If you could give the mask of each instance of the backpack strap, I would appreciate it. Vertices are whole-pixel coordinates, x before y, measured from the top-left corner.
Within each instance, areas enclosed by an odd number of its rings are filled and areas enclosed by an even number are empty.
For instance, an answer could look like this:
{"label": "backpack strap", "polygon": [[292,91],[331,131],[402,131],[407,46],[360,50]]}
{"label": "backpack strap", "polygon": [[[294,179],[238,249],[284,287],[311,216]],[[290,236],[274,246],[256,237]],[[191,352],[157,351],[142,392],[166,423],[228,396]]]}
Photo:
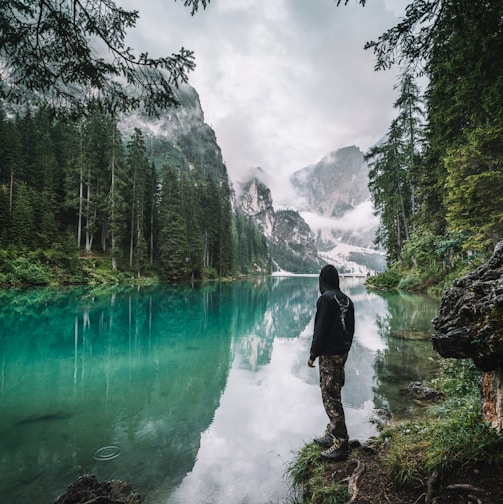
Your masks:
{"label": "backpack strap", "polygon": [[339,307],[340,318],[343,330],[346,334],[347,329],[346,326],[346,315],[351,303],[350,298],[343,294],[341,298],[339,298],[334,290],[326,291],[322,295],[330,299],[334,299],[337,303]]}
{"label": "backpack strap", "polygon": [[345,297],[344,299],[339,299],[335,293],[333,296],[339,306],[340,312],[340,318],[343,330],[346,332],[346,314],[350,305],[350,303],[349,298]]}

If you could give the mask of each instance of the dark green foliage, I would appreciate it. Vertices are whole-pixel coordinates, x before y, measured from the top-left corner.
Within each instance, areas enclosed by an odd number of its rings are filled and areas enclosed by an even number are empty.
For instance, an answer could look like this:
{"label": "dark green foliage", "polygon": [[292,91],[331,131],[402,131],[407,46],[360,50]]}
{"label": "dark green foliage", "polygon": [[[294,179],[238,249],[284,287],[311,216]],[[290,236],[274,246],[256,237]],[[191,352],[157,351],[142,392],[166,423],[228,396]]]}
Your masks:
{"label": "dark green foliage", "polygon": [[226,172],[221,176],[218,198],[220,205],[220,211],[219,264],[219,276],[228,276],[233,273],[234,259],[234,244],[232,230],[232,223],[231,191]]}
{"label": "dark green foliage", "polygon": [[390,475],[399,486],[416,486],[420,480],[424,481],[434,472],[440,477],[458,468],[475,466],[479,461],[500,463],[503,455],[503,444],[501,436],[483,418],[480,408],[480,393],[479,389],[480,371],[476,369],[471,360],[446,360],[441,362],[440,374],[434,383],[445,395],[446,399],[440,403],[431,407],[426,418],[418,422],[409,422],[392,427],[384,431],[381,436],[389,445],[384,463],[388,469]]}
{"label": "dark green foliage", "polygon": [[128,171],[128,177],[130,181],[128,199],[130,206],[129,210],[130,216],[130,231],[129,262],[130,268],[134,268],[139,278],[147,262],[147,256],[148,252],[145,237],[146,224],[150,220],[147,214],[147,201],[151,200],[147,192],[147,179],[150,168],[149,162],[146,156],[146,151],[145,142],[142,133],[136,128],[132,138],[129,142],[127,147],[128,151],[127,163]]}
{"label": "dark green foliage", "polygon": [[34,243],[35,225],[35,221],[32,204],[34,198],[33,193],[25,183],[20,183],[17,189],[17,193],[12,208],[12,224],[10,230],[10,235],[13,241],[16,245],[28,247]]}
{"label": "dark green foliage", "polygon": [[[423,2],[411,2],[402,21],[365,47],[375,50],[378,69],[387,68],[396,63],[407,69],[402,84],[413,72],[426,75],[428,83],[424,98],[425,122],[424,134],[415,137],[413,141],[416,154],[407,160],[398,155],[396,164],[386,148],[396,143],[395,138],[401,138],[401,131],[393,122],[386,144],[368,153],[374,158],[371,174],[371,189],[376,207],[381,213],[382,220],[377,239],[387,250],[389,263],[407,280],[402,285],[419,287],[454,277],[466,268],[468,254],[477,258],[491,253],[495,243],[502,239],[503,151],[502,147],[503,119],[503,66],[495,64],[503,53],[503,3],[499,0],[428,0]],[[411,205],[401,208],[398,180],[410,187]],[[443,246],[453,240],[453,245]]]}
{"label": "dark green foliage", "polygon": [[464,145],[449,151],[445,159],[447,171],[446,187],[448,191],[446,200],[447,206],[447,220],[451,229],[457,231],[470,230],[470,236],[466,243],[464,248],[478,251],[491,252],[496,244],[503,237],[503,125],[496,127],[483,127],[475,129],[468,134],[468,141]]}
{"label": "dark green foliage", "polygon": [[[12,245],[28,250],[64,249],[74,235],[74,250],[91,257],[98,254],[104,258],[100,265],[109,261],[112,271],[128,270],[138,277],[160,270],[163,277],[169,279],[199,278],[232,275],[236,265],[235,234],[231,188],[214,133],[208,125],[195,126],[176,139],[176,143],[153,139],[148,153],[142,133],[137,129],[125,147],[117,126],[117,113],[138,108],[152,116],[172,105],[193,106],[191,95],[179,90],[175,97],[173,85],[187,80],[187,72],[194,68],[193,53],[184,49],[170,57],[153,58],[145,53],[135,57],[131,48],[125,45],[127,30],[135,26],[139,13],[125,11],[110,0],[88,3],[20,0],[15,2],[0,2],[0,57],[4,66],[0,83],[1,104],[32,103],[39,107],[34,111],[28,107],[9,120],[0,106],[0,248]],[[92,267],[71,274],[65,281],[83,281],[100,277]],[[96,42],[110,48],[111,59],[101,59],[91,45]],[[183,2],[195,13],[200,5],[205,9],[210,0],[187,0]],[[34,274],[19,281],[40,283],[40,279]]]}
{"label": "dark green foliage", "polygon": [[[132,49],[126,44],[127,30],[135,27],[139,15],[137,11],[126,11],[111,0],[102,0],[91,2],[17,0],[0,2],[0,58],[4,66],[0,83],[0,98],[17,103],[35,102],[45,104],[59,114],[83,115],[98,97],[100,107],[110,112],[130,110],[142,106],[151,115],[177,103],[173,89],[177,82],[187,82],[187,73],[194,68],[193,53],[182,48],[176,55],[154,58],[147,53],[134,54]],[[94,44],[108,48],[111,56],[103,59]],[[194,0],[185,4],[191,3],[193,11],[197,10],[198,1]]]}
{"label": "dark green foliage", "polygon": [[418,228],[405,244],[401,257],[401,262],[393,264],[388,271],[368,279],[367,284],[372,287],[383,289],[432,290],[432,293],[440,294],[444,288],[450,285],[454,279],[472,270],[481,264],[483,255],[466,252],[467,234],[450,232],[445,234],[435,235],[422,228]]}
{"label": "dark green foliage", "polygon": [[376,237],[376,244],[383,246],[387,251],[388,265],[392,264],[400,258],[404,244],[409,238],[413,229],[413,220],[418,208],[417,199],[417,182],[414,177],[415,167],[419,156],[418,152],[422,126],[421,122],[422,114],[420,107],[419,90],[410,73],[403,76],[400,91],[400,95],[394,106],[399,110],[398,117],[392,122],[385,141],[370,150],[365,157],[370,161],[369,184],[374,206],[380,217],[380,224]]}
{"label": "dark green foliage", "polygon": [[183,214],[182,195],[178,178],[176,173],[167,166],[163,172],[163,179],[160,203],[159,219],[160,225],[158,244],[159,252],[159,260],[162,275],[168,280],[187,280],[190,276],[189,251],[189,247],[186,230],[187,228],[185,218]]}
{"label": "dark green foliage", "polygon": [[[213,158],[210,172],[220,174],[216,179],[206,174],[206,166],[195,163],[178,147],[169,146],[167,159],[171,160],[160,173],[149,159],[145,138],[137,129],[125,146],[114,119],[95,110],[85,119],[76,123],[49,119],[44,110],[34,113],[29,110],[10,120],[0,117],[0,187],[0,249],[15,246],[8,264],[27,254],[23,251],[38,251],[43,255],[51,252],[52,259],[30,256],[27,263],[34,261],[34,270],[23,276],[18,267],[3,270],[0,282],[5,284],[46,283],[55,281],[72,282],[102,281],[107,264],[115,279],[120,279],[120,272],[128,272],[128,278],[159,273],[166,280],[198,279],[267,270],[268,258],[264,237],[253,227],[241,231],[240,240],[249,241],[248,234],[253,236],[258,245],[237,259],[236,219],[231,206],[231,190],[223,163],[217,166],[218,156]],[[78,252],[90,258],[88,267],[76,268],[74,258]],[[91,265],[97,264],[96,256],[100,256],[100,271]]]}
{"label": "dark green foliage", "polygon": [[366,282],[368,286],[381,289],[389,290],[398,288],[401,278],[400,274],[393,270],[389,270],[376,276],[369,277]]}
{"label": "dark green foliage", "polygon": [[56,245],[46,250],[31,250],[25,247],[20,248],[12,245],[7,248],[0,249],[0,286],[9,285],[13,286],[36,285],[48,285],[59,281],[72,275],[79,275],[79,263],[75,255],[74,247],[62,245]]}
{"label": "dark green foliage", "polygon": [[267,244],[267,240],[250,217],[238,211],[235,215],[234,222],[234,230],[236,246],[235,249],[235,268],[237,273],[245,274],[251,272],[271,272],[271,266],[269,263],[269,257]]}

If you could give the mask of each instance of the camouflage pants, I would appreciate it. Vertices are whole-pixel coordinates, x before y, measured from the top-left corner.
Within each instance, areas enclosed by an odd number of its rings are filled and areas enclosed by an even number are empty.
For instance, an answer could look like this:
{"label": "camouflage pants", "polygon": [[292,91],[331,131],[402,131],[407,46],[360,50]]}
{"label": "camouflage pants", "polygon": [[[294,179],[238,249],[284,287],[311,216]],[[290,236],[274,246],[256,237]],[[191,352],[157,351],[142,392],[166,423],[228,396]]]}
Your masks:
{"label": "camouflage pants", "polygon": [[340,440],[348,440],[348,434],[345,421],[345,416],[341,396],[341,390],[345,381],[345,373],[344,368],[348,353],[341,355],[323,355],[319,356],[319,364],[320,384],[323,403],[326,412],[330,422],[327,426],[327,431]]}

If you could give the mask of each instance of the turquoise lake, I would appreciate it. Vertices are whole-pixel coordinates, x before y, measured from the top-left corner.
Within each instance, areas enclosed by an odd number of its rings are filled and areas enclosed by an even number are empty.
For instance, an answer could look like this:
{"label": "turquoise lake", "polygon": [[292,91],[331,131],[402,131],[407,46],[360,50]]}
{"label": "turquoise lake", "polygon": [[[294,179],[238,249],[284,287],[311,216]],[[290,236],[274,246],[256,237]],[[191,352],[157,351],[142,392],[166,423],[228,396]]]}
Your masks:
{"label": "turquoise lake", "polygon": [[[98,290],[83,288],[0,291],[0,493],[7,502],[52,504],[80,474],[95,474],[99,481],[118,479],[129,481],[148,504],[214,503],[255,504],[288,502],[289,483],[284,473],[295,452],[325,429],[326,422],[318,382],[318,370],[307,367],[318,288],[317,276],[267,277],[223,283]],[[341,278],[341,287],[354,300],[356,317],[355,340],[347,362],[343,398],[350,437],[363,441],[376,433],[373,417],[385,410],[398,419],[413,416],[420,407],[404,392],[409,382],[430,379],[436,365],[429,338],[432,332],[431,319],[437,315],[439,300],[421,295],[398,293],[368,293],[362,279]]]}

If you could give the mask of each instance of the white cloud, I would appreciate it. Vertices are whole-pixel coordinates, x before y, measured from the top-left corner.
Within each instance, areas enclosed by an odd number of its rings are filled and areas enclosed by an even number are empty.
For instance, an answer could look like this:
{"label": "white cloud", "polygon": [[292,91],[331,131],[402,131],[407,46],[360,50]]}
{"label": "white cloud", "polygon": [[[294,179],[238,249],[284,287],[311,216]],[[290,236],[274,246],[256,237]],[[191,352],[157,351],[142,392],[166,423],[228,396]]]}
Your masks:
{"label": "white cloud", "polygon": [[321,216],[312,212],[302,212],[301,214],[304,219],[309,225],[311,229],[315,232],[319,230],[328,230],[337,231],[341,233],[351,232],[357,234],[374,233],[379,221],[378,217],[374,215],[372,205],[370,201],[366,201],[357,206],[352,210],[346,213],[343,218],[339,219]]}
{"label": "white cloud", "polygon": [[364,44],[395,24],[403,10],[404,0],[373,0],[364,8],[354,3],[339,7],[331,0],[306,1],[302,0],[216,0],[192,17],[182,3],[168,0],[150,0],[139,5],[133,0],[118,0],[124,8],[139,9],[140,19],[128,42],[139,52],[147,50],[155,56],[176,52],[182,46],[195,52],[197,68],[190,76],[190,82],[199,93],[206,120],[214,129],[232,180],[251,167],[259,166],[278,175],[284,176],[315,162],[331,151],[353,144],[365,150],[384,135],[393,116],[395,74],[391,72],[375,73],[373,54],[363,50]]}

